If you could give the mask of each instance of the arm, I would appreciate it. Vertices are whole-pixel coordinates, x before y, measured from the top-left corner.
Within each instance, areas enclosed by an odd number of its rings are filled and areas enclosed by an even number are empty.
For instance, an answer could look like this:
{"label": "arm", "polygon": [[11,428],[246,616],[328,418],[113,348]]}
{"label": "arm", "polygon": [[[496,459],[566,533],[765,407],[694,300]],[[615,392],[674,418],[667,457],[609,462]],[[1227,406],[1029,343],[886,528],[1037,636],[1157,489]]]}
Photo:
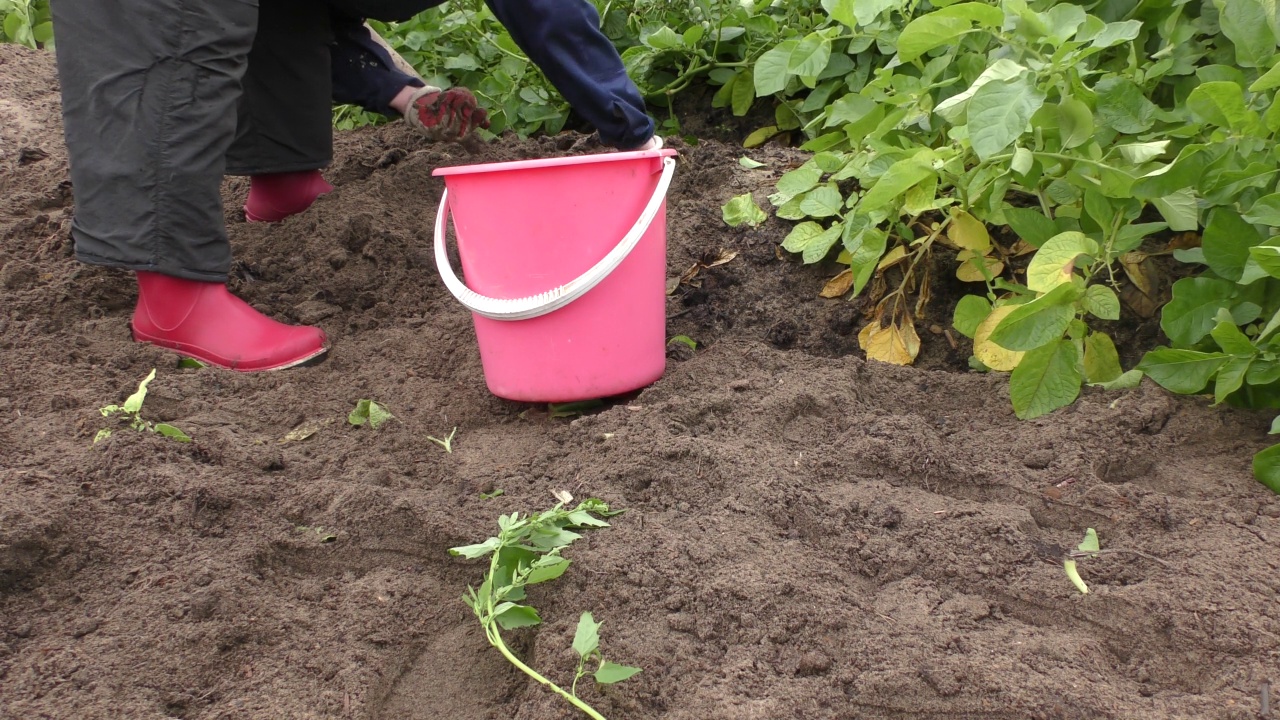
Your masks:
{"label": "arm", "polygon": [[587,0],[486,0],[487,4],[515,41],[575,110],[595,126],[604,142],[617,148],[630,149],[644,145],[654,134],[654,122],[646,113],[644,102],[636,86],[627,75],[619,54],[607,37],[599,29],[599,14]]}

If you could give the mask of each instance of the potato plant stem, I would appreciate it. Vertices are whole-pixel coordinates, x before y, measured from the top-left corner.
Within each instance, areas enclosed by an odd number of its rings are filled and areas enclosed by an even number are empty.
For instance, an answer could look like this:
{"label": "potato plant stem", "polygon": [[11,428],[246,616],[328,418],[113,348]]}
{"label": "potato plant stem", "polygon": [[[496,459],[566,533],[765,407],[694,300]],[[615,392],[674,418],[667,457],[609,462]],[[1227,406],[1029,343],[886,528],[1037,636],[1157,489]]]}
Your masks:
{"label": "potato plant stem", "polygon": [[548,687],[579,709],[595,720],[607,720],[604,717],[587,704],[538,673],[518,659],[505,644],[495,626],[491,625],[486,628],[486,633],[491,644],[495,647],[515,666],[538,682]]}
{"label": "potato plant stem", "polygon": [[[506,645],[500,634],[495,615],[495,599],[492,588],[483,599],[484,612],[480,617],[488,640],[508,661],[537,682],[546,686],[563,697],[569,702],[595,720],[608,720],[576,696],[566,691],[531,668],[515,656]],[[493,587],[502,547],[494,550],[490,563],[487,586]],[[507,540],[505,531],[501,539]]]}

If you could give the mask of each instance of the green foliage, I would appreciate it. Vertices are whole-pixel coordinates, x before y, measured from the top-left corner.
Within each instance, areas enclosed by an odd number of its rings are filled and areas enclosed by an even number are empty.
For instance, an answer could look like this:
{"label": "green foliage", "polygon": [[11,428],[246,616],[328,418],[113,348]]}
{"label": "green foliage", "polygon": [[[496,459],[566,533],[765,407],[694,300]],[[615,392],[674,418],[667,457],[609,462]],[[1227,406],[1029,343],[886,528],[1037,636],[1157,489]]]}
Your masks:
{"label": "green foliage", "polygon": [[48,0],[0,0],[0,42],[8,42],[22,44],[32,48],[54,49],[52,18]]}
{"label": "green foliage", "polygon": [[[541,131],[551,134],[558,133],[568,119],[569,107],[516,45],[511,37],[481,0],[456,0],[421,13],[406,22],[389,24],[370,21],[371,26],[432,85],[444,88],[460,85],[471,89],[490,114],[491,128],[478,133],[489,138],[509,129],[522,137]],[[381,122],[383,118],[349,107],[342,107],[335,113],[335,123],[340,129]]]}
{"label": "green foliage", "polygon": [[[832,57],[833,43],[823,36],[795,38],[793,43],[777,47],[797,29],[809,29],[827,22],[816,0],[797,0],[772,7],[760,2],[732,0],[591,0],[601,15],[601,29],[618,48],[628,72],[655,113],[668,115],[660,131],[668,135],[681,131],[672,110],[672,98],[699,82],[716,88],[713,103],[744,117],[759,98],[802,84],[790,77],[822,67],[824,76],[835,77],[837,70],[852,70],[850,57]],[[569,117],[569,106],[523,54],[480,0],[460,0],[425,12],[404,23],[370,24],[432,84],[444,87],[462,85],[472,89],[492,117],[491,135],[510,129],[522,137],[537,132],[558,133]],[[345,107],[335,119],[340,127],[352,127],[377,118]],[[799,127],[793,109],[780,109],[777,127],[787,130]]]}
{"label": "green foliage", "polygon": [[[107,418],[115,417],[127,422],[129,427],[135,430],[153,432],[180,442],[190,442],[191,438],[175,426],[165,423],[153,423],[141,417],[142,408],[148,391],[148,386],[156,378],[156,370],[152,369],[148,375],[140,383],[137,390],[126,399],[122,405],[108,405],[99,409],[100,414]],[[111,436],[113,431],[109,428],[103,428],[96,433],[93,443],[97,443]]]}
{"label": "green foliage", "polygon": [[[590,673],[599,684],[614,684],[627,679],[641,672],[640,668],[619,665],[605,660],[599,649],[599,630],[601,623],[597,623],[590,612],[584,612],[581,616],[574,637],[573,648],[579,658],[571,693],[576,696],[577,681]],[[592,672],[589,667],[593,662],[597,668]]]}
{"label": "green foliage", "polygon": [[[722,84],[717,103],[744,112],[748,104],[734,101],[733,85],[749,78],[758,99],[769,95],[776,121],[746,140],[748,147],[784,132],[814,154],[805,164],[783,175],[770,199],[779,217],[798,222],[781,246],[811,264],[837,255],[853,278],[848,295],[873,292],[872,333],[862,344],[872,358],[910,362],[914,317],[927,312],[929,256],[945,247],[956,252],[958,279],[983,285],[983,291],[963,299],[952,315],[956,330],[975,339],[974,367],[1012,371],[1010,395],[1019,417],[1033,418],[1074,401],[1085,382],[1105,387],[1132,387],[1142,372],[1123,372],[1113,340],[1090,325],[1121,318],[1118,281],[1123,259],[1162,233],[1203,229],[1203,249],[1178,252],[1177,257],[1206,266],[1201,276],[1178,281],[1161,322],[1174,347],[1149,353],[1141,370],[1177,392],[1213,391],[1218,402],[1280,408],[1280,357],[1271,341],[1280,322],[1280,243],[1273,228],[1280,227],[1280,160],[1273,141],[1280,126],[1279,18],[1270,0],[1138,3],[1127,0],[1099,0],[1077,4],[1040,0],[928,1],[888,0],[824,0],[818,9],[811,3],[742,3],[726,15],[741,32],[713,58],[709,79]],[[1280,478],[1280,454],[1267,451],[1255,463],[1260,478]],[[1018,246],[993,241],[988,226],[1003,227]],[[1017,276],[1013,259],[1031,254],[1025,277]],[[893,330],[894,342],[875,342],[884,327]],[[657,63],[665,53],[652,48],[643,55]]]}
{"label": "green foliage", "polygon": [[746,193],[733,198],[722,208],[722,216],[725,223],[731,227],[746,225],[753,227],[758,225],[767,219],[767,215],[755,202],[750,193]]}
{"label": "green foliage", "polygon": [[573,499],[562,492],[558,504],[545,511],[524,516],[514,513],[498,517],[500,533],[479,544],[450,548],[449,554],[470,559],[490,557],[487,573],[479,587],[469,587],[463,599],[477,616],[489,642],[515,666],[562,697],[595,720],[605,720],[600,714],[577,696],[577,682],[589,673],[601,684],[617,683],[637,673],[640,669],[615,664],[605,660],[599,649],[599,625],[588,611],[580,617],[572,646],[579,658],[571,689],[567,691],[526,665],[512,653],[501,636],[501,631],[540,625],[542,620],[537,610],[527,603],[526,587],[559,578],[572,563],[561,553],[583,535],[579,531],[609,527],[604,518],[618,514],[601,501],[590,498],[570,510],[564,506]]}
{"label": "green foliage", "polygon": [[548,405],[548,417],[554,419],[559,419],[579,416],[593,410],[604,406],[604,401],[599,399],[591,399],[587,400],[563,403],[552,403]]}
{"label": "green foliage", "polygon": [[348,419],[349,424],[355,426],[362,426],[367,424],[370,428],[376,430],[384,423],[395,417],[381,405],[369,399],[362,399],[357,402],[355,409],[349,414]]}
{"label": "green foliage", "polygon": [[697,342],[691,338],[685,335],[678,335],[671,338],[667,341],[667,345],[669,346],[673,344],[678,343],[686,346],[692,350],[696,350],[698,346]]}

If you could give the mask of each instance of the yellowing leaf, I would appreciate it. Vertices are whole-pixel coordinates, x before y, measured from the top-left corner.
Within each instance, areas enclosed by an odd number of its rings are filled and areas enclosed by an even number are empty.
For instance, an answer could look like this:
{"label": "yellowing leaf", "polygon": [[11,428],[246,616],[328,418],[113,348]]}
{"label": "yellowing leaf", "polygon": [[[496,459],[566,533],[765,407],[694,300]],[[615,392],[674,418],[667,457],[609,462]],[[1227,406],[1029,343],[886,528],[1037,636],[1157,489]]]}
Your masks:
{"label": "yellowing leaf", "polygon": [[716,259],[706,264],[706,268],[712,268],[730,262],[738,256],[738,252],[734,251],[728,251],[721,249]]}
{"label": "yellowing leaf", "polygon": [[1014,245],[1010,251],[1010,255],[1014,257],[1020,257],[1035,252],[1038,248],[1023,240],[1019,239]]}
{"label": "yellowing leaf", "polygon": [[899,263],[907,257],[907,252],[905,247],[900,245],[895,247],[883,256],[877,266],[877,270],[882,271]]}
{"label": "yellowing leaf", "polygon": [[744,148],[753,148],[761,145],[780,132],[776,126],[766,126],[753,132],[744,140],[743,144]]}
{"label": "yellowing leaf", "polygon": [[309,423],[305,423],[296,427],[284,436],[280,442],[294,442],[306,440],[316,433],[319,429],[318,425]]}
{"label": "yellowing leaf", "polygon": [[1046,293],[1058,286],[1069,281],[1073,273],[1077,258],[1081,256],[1097,256],[1100,252],[1097,243],[1080,232],[1070,231],[1055,236],[1046,241],[1028,265],[1026,286],[1030,289],[1039,293]]}
{"label": "yellowing leaf", "polygon": [[920,340],[912,324],[901,326],[893,323],[886,327],[881,327],[879,320],[874,320],[859,332],[859,345],[871,359],[898,365],[910,365],[919,353]]}
{"label": "yellowing leaf", "polygon": [[963,261],[956,270],[956,278],[963,282],[982,282],[986,279],[978,262],[985,264],[991,277],[996,277],[1004,270],[1004,264],[996,258],[986,256],[979,258],[970,256]]}
{"label": "yellowing leaf", "polygon": [[1143,268],[1143,264],[1147,257],[1145,253],[1134,251],[1121,255],[1119,259],[1126,275],[1134,285],[1144,294],[1150,297],[1154,295],[1154,287]]}
{"label": "yellowing leaf", "polygon": [[989,233],[985,225],[968,213],[961,210],[953,210],[951,224],[948,230],[948,238],[958,247],[973,251],[979,254],[986,254],[991,247],[991,241]]}
{"label": "yellowing leaf", "polygon": [[819,294],[822,298],[837,298],[849,292],[853,285],[854,281],[854,276],[851,270],[846,269],[830,280],[826,284]]}
{"label": "yellowing leaf", "polygon": [[990,336],[1002,320],[1015,310],[1018,306],[1009,305],[995,308],[979,325],[974,334],[974,356],[987,367],[997,371],[1008,372],[1013,370],[1020,362],[1025,352],[1019,351],[1011,351],[998,345],[990,340]]}

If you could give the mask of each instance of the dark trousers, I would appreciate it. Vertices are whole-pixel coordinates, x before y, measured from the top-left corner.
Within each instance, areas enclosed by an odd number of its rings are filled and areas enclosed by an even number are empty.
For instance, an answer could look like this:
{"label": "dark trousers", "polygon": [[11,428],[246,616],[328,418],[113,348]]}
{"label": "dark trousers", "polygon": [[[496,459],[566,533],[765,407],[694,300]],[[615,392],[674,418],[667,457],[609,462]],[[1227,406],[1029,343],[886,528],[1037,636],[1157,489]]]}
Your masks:
{"label": "dark trousers", "polygon": [[[361,17],[404,20],[442,0],[260,0],[201,0],[52,0],[64,123],[76,203],[73,231],[77,257],[86,262],[210,281],[224,281],[231,261],[220,196],[221,178],[227,173],[255,174],[320,168],[330,163],[332,152],[331,104],[335,98],[330,56],[335,24],[347,33]],[[338,85],[355,94],[387,90],[340,77]]]}
{"label": "dark trousers", "polygon": [[228,153],[228,174],[242,175],[309,170],[326,167],[332,160],[332,103],[348,103],[391,115],[390,100],[407,85],[421,86],[423,82],[398,70],[385,50],[372,39],[363,23],[366,16],[385,21],[402,21],[439,4],[445,0],[327,0],[261,0],[256,38],[250,52],[239,110],[236,138]]}

